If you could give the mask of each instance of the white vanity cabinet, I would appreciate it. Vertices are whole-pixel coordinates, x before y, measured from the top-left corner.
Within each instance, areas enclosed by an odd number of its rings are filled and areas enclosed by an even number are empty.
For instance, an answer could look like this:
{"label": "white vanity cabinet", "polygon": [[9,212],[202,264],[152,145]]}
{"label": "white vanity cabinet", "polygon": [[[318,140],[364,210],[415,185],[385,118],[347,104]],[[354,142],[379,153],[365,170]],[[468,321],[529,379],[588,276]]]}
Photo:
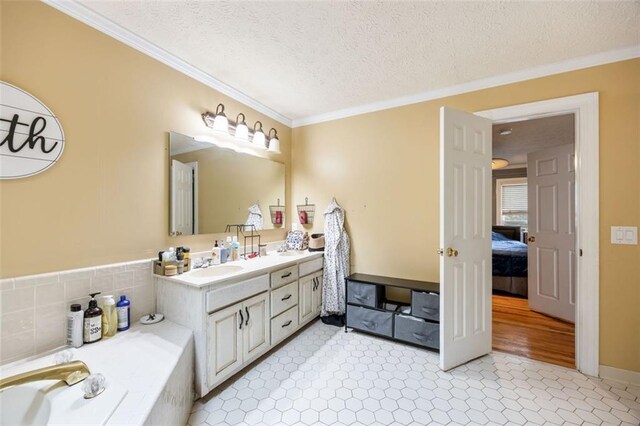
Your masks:
{"label": "white vanity cabinet", "polygon": [[299,323],[303,324],[314,318],[320,314],[322,302],[322,271],[321,271],[305,276],[299,279]]}
{"label": "white vanity cabinet", "polygon": [[155,276],[157,311],[163,313],[167,319],[193,330],[195,346],[195,389],[198,397],[204,396],[234,374],[296,332],[301,326],[319,315],[321,302],[321,284],[323,261],[323,253],[303,252],[285,255],[273,254],[260,258],[233,262],[229,265],[239,265],[238,272],[224,273],[214,265],[210,270],[198,270],[172,277]]}
{"label": "white vanity cabinet", "polygon": [[213,387],[235,372],[243,365],[263,354],[270,346],[270,327],[269,314],[268,293],[266,292],[239,303],[213,313],[208,318],[208,385]]}

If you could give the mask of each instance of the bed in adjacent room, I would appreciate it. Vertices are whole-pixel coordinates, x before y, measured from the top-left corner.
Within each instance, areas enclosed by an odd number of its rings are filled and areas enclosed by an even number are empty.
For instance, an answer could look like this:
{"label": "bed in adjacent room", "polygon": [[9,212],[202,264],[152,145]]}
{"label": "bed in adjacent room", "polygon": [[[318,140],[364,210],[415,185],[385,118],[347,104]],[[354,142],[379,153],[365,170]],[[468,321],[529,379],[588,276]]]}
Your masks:
{"label": "bed in adjacent room", "polygon": [[527,297],[528,291],[528,285],[527,280],[528,272],[527,261],[528,246],[520,241],[521,230],[519,226],[493,226],[492,239],[492,282],[493,290],[497,290],[510,293],[518,296]]}

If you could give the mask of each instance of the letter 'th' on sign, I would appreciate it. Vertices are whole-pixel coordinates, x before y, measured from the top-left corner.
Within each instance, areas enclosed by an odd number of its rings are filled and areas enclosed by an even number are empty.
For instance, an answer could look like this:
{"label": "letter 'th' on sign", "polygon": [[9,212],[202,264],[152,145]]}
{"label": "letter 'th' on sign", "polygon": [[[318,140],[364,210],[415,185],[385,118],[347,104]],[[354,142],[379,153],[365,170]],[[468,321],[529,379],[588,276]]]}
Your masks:
{"label": "letter 'th' on sign", "polygon": [[16,179],[31,176],[42,172],[55,164],[61,157],[64,147],[64,134],[61,124],[52,111],[43,103],[26,91],[5,82],[0,81],[0,179]]}

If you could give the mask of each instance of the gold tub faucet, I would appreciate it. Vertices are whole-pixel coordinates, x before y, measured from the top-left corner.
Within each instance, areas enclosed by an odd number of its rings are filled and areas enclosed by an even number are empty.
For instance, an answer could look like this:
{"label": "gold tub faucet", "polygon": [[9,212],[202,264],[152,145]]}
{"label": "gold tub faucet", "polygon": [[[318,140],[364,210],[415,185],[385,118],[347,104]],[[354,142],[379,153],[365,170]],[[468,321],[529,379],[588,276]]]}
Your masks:
{"label": "gold tub faucet", "polygon": [[73,361],[57,365],[49,366],[26,372],[9,377],[0,380],[0,391],[10,387],[26,383],[44,380],[55,380],[64,381],[69,387],[84,380],[90,375],[89,369],[85,363],[81,361]]}

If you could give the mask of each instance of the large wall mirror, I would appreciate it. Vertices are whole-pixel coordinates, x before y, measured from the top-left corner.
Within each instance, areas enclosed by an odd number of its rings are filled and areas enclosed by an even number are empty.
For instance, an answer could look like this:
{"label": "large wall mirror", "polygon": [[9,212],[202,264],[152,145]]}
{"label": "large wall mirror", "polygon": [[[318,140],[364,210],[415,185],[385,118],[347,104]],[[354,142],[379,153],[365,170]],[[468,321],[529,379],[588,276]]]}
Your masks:
{"label": "large wall mirror", "polygon": [[272,220],[270,206],[284,205],[285,195],[285,166],[281,163],[225,148],[175,132],[170,132],[170,226],[169,235],[188,235],[218,233],[225,232],[227,225],[233,225],[262,222],[262,226],[255,226],[261,229],[281,228],[284,224],[284,217]]}

